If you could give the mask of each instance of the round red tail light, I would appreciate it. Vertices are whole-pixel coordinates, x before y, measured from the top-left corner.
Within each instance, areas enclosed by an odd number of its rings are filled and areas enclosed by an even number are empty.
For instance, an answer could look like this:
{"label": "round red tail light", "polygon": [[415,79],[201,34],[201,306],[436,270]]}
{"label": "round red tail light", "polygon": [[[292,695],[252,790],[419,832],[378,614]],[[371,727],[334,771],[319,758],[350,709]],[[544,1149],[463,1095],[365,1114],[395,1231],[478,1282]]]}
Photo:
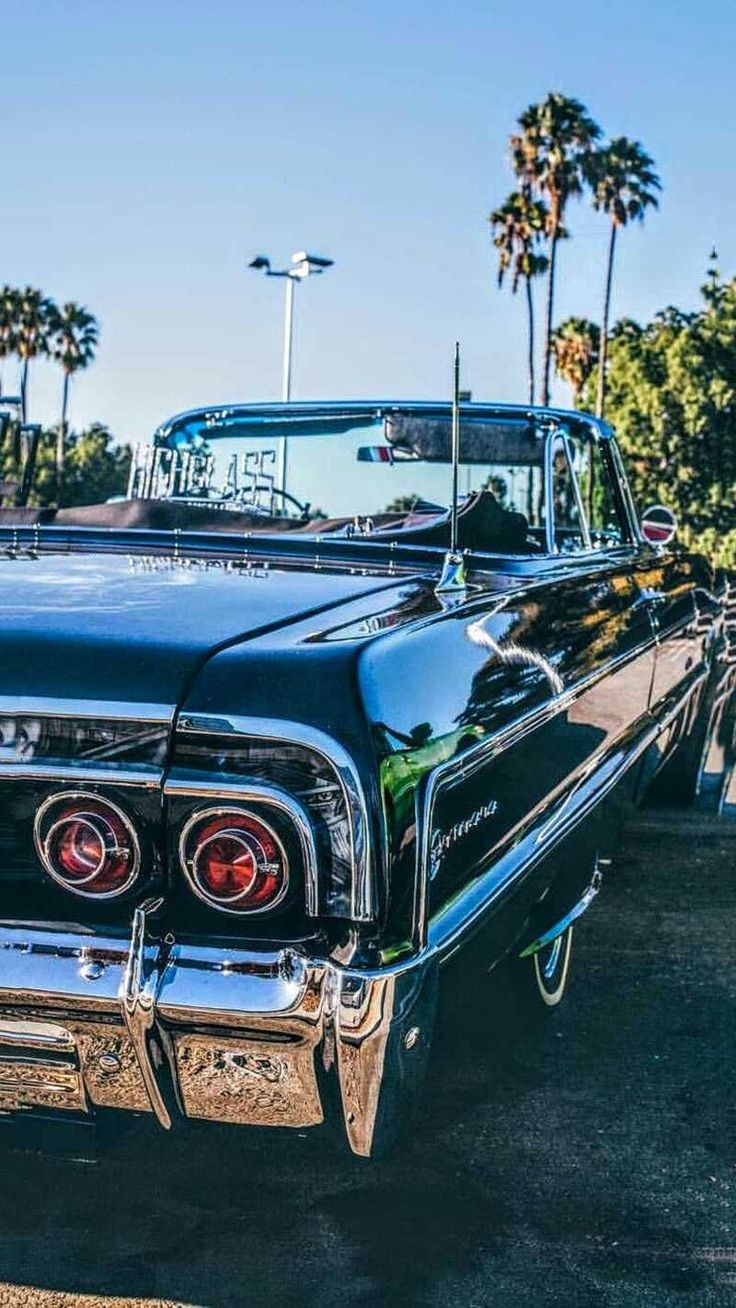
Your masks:
{"label": "round red tail light", "polygon": [[207,903],[222,911],[234,913],[255,913],[276,907],[288,890],[288,861],[282,842],[273,828],[261,818],[246,810],[217,808],[201,811],[193,816],[183,828],[180,841],[180,855],[183,869],[194,892]]}
{"label": "round red tail light", "polygon": [[136,879],[140,866],[140,847],[136,833],[129,819],[116,805],[95,795],[77,793],[52,796],[38,808],[34,825],[34,834],[37,851],[46,870],[54,880],[72,893],[92,898],[112,898],[125,892]]}

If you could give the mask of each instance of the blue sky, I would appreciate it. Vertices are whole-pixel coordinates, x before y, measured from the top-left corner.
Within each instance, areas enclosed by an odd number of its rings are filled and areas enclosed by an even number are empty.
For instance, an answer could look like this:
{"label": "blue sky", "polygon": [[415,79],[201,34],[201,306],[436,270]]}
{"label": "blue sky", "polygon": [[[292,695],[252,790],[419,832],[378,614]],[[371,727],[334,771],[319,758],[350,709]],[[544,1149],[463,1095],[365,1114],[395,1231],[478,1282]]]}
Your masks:
{"label": "blue sky", "polygon": [[[463,344],[464,382],[478,398],[525,399],[523,303],[497,290],[485,216],[511,187],[504,149],[517,112],[552,88],[580,97],[608,133],[637,136],[655,157],[664,183],[661,211],[621,240],[613,313],[644,317],[668,302],[692,306],[714,243],[724,272],[736,272],[736,170],[733,165],[735,7],[724,0],[677,6],[662,0],[606,6],[558,0],[557,5],[393,0],[256,4],[127,1],[123,6],[33,0],[3,12],[1,281],[37,284],[58,300],[78,298],[100,316],[103,332],[99,360],[75,389],[72,418],[75,424],[104,419],[121,438],[144,438],[167,414],[200,403],[279,396],[283,288],[246,270],[247,259],[259,251],[283,260],[305,246],[334,257],[334,271],[299,288],[295,396],[443,396],[449,392],[452,341]],[[569,213],[574,236],[561,257],[559,314],[599,314],[606,232],[601,220],[582,205]],[[50,365],[40,365],[33,383],[33,417],[55,418],[60,381]]]}

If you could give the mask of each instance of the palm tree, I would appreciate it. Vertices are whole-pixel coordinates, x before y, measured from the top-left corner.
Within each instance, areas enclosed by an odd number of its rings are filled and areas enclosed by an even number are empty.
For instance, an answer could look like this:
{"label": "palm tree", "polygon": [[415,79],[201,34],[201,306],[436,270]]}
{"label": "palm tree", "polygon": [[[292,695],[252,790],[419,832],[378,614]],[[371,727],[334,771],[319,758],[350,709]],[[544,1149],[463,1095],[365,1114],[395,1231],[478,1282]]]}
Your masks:
{"label": "palm tree", "polygon": [[571,317],[566,320],[555,329],[552,336],[552,350],[557,374],[571,386],[576,404],[578,403],[583,390],[599,360],[600,334],[598,325],[585,318]]}
{"label": "palm tree", "polygon": [[608,330],[616,239],[619,230],[633,220],[643,221],[647,207],[658,207],[657,191],[661,190],[661,182],[654,169],[654,162],[638,142],[622,136],[610,141],[607,146],[592,153],[586,162],[586,173],[593,191],[593,206],[608,215],[611,223],[607,262],[602,325],[596,411],[598,417],[603,417],[605,407]]}
{"label": "palm tree", "polygon": [[50,342],[51,353],[63,370],[61,418],[57,433],[56,455],[57,497],[60,501],[63,486],[69,398],[71,379],[75,373],[88,367],[94,360],[99,338],[99,327],[96,319],[85,307],[73,302],[69,302],[52,312]]}
{"label": "palm tree", "polygon": [[22,420],[26,422],[28,415],[28,378],[30,362],[34,357],[48,355],[48,336],[54,307],[51,301],[44,297],[41,291],[28,286],[18,294],[18,328],[16,338],[16,351],[21,360],[21,410]]}
{"label": "palm tree", "polygon": [[16,350],[18,329],[19,301],[18,291],[6,284],[0,290],[0,396],[3,392],[2,368],[4,360],[15,354]]}
{"label": "palm tree", "polygon": [[511,285],[512,293],[516,294],[521,278],[525,283],[528,323],[529,402],[534,405],[535,391],[535,374],[534,311],[532,280],[545,272],[548,266],[547,257],[537,251],[546,229],[547,211],[543,203],[522,192],[513,192],[502,206],[491,213],[489,219],[493,234],[493,244],[499,252],[498,285],[502,286],[506,272],[511,268],[512,281]]}
{"label": "palm tree", "polygon": [[510,140],[512,163],[523,190],[546,201],[548,209],[546,232],[549,242],[549,264],[542,394],[542,404],[549,404],[549,381],[551,357],[557,246],[564,233],[564,216],[568,199],[582,192],[586,160],[602,132],[580,101],[555,92],[549,94],[543,102],[531,105],[519,116],[518,123],[521,131],[513,134]]}

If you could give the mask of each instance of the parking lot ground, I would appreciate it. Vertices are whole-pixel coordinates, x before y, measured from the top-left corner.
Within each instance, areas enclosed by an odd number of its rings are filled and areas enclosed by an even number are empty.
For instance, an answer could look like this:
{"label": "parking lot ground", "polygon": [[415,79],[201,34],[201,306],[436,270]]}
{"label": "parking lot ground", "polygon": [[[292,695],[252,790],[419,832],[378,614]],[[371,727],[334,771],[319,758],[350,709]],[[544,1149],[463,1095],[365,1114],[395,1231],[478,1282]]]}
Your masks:
{"label": "parking lot ground", "polygon": [[0,1196],[0,1308],[199,1305],[216,1308],[275,1305],[441,1305],[513,1308],[517,1305],[624,1308],[736,1305],[736,1121],[734,1073],[736,1030],[736,823],[660,811],[641,817],[625,832],[618,863],[593,909],[576,929],[573,982],[568,1001],[539,1028],[520,1030],[510,1019],[502,982],[460,986],[461,1007],[444,1013],[423,1109],[407,1145],[384,1163],[346,1157],[320,1134],[230,1133],[213,1126],[177,1140],[138,1122],[94,1166],[3,1151]]}

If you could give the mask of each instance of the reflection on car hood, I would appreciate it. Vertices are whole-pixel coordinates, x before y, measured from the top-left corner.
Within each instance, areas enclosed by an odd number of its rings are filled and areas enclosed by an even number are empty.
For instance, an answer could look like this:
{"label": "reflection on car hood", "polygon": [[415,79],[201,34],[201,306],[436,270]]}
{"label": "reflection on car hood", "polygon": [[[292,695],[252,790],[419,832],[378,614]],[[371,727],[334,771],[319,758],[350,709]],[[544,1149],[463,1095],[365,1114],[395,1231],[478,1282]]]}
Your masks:
{"label": "reflection on car hood", "polygon": [[60,699],[169,706],[174,709],[203,660],[215,649],[392,585],[386,577],[356,576],[344,571],[287,570],[281,567],[250,567],[213,559],[88,553],[9,557],[0,560],[0,697],[30,701],[41,708],[41,701]]}

